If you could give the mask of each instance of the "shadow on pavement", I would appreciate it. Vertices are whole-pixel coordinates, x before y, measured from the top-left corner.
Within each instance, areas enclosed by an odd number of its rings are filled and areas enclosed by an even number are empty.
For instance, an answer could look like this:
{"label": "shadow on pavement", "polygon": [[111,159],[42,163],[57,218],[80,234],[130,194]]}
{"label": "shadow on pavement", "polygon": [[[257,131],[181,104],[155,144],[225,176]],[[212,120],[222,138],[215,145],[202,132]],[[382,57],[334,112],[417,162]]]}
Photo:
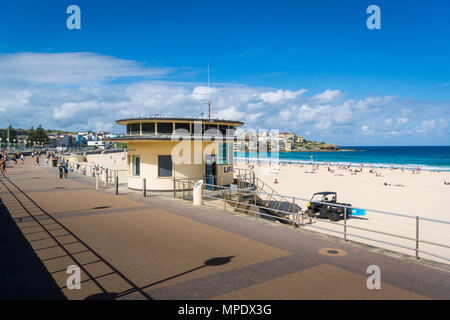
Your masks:
{"label": "shadow on pavement", "polygon": [[23,235],[21,231],[0,198],[0,295],[0,299],[4,300],[47,299],[58,300],[67,299],[60,289],[27,240]]}

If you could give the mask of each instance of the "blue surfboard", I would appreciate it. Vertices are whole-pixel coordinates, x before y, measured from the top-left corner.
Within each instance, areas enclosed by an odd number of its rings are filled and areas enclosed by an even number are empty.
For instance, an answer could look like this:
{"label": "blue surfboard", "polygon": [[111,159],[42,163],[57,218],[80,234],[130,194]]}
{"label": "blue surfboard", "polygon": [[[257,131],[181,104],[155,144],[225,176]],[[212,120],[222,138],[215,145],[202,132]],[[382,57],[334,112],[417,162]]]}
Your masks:
{"label": "blue surfboard", "polygon": [[354,208],[352,208],[352,210],[351,215],[356,216],[362,216],[366,215],[366,210]]}

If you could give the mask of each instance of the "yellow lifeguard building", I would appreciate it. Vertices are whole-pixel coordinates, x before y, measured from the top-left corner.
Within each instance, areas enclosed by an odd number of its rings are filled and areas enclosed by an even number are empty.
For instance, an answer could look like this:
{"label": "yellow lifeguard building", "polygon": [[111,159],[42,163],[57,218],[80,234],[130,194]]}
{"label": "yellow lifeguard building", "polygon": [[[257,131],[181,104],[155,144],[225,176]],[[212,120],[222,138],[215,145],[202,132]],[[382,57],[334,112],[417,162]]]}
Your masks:
{"label": "yellow lifeguard building", "polygon": [[173,191],[175,179],[203,179],[207,184],[226,185],[233,183],[233,145],[235,128],[241,126],[244,122],[224,120],[183,118],[142,117],[117,120],[116,123],[127,127],[127,135],[107,140],[109,141],[127,143],[128,147],[128,188],[142,190],[144,178],[146,182],[146,190],[153,191]]}

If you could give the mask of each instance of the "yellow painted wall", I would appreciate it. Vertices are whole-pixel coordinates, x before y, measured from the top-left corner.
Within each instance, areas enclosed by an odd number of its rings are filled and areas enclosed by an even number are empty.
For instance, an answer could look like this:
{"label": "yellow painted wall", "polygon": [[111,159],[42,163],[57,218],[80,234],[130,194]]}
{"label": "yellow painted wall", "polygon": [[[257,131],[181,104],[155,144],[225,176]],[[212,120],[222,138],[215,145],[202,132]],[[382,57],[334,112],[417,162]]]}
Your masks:
{"label": "yellow painted wall", "polygon": [[[142,189],[142,179],[146,177],[146,186],[148,190],[173,190],[173,178],[203,178],[205,170],[205,166],[203,158],[204,154],[217,154],[217,144],[209,141],[200,141],[196,142],[190,141],[183,142],[175,141],[150,141],[132,141],[128,142],[128,187],[134,189]],[[177,163],[177,160],[173,158],[173,177],[158,177],[158,155],[171,155],[174,147],[178,148],[180,156],[185,156],[188,163]],[[223,166],[218,166],[218,174],[223,176],[223,184],[230,184],[233,180],[233,172],[224,173]],[[140,155],[140,176],[133,176],[133,155]],[[184,150],[189,149],[190,144],[191,154],[185,153],[179,148],[183,144]],[[228,167],[233,165],[227,165]]]}

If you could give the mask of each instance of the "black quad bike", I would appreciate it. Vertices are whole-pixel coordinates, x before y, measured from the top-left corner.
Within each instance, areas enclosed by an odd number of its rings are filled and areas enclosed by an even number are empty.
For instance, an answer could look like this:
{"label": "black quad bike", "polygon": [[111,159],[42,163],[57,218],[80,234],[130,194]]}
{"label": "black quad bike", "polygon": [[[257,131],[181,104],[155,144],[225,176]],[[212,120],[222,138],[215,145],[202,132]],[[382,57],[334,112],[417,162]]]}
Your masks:
{"label": "black quad bike", "polygon": [[345,208],[337,205],[348,206],[346,213],[346,218],[348,218],[352,211],[351,204],[337,202],[337,192],[318,192],[313,195],[310,201],[307,206],[308,209],[305,212],[308,216],[317,218],[328,219],[331,221],[338,221],[345,218],[344,217]]}

